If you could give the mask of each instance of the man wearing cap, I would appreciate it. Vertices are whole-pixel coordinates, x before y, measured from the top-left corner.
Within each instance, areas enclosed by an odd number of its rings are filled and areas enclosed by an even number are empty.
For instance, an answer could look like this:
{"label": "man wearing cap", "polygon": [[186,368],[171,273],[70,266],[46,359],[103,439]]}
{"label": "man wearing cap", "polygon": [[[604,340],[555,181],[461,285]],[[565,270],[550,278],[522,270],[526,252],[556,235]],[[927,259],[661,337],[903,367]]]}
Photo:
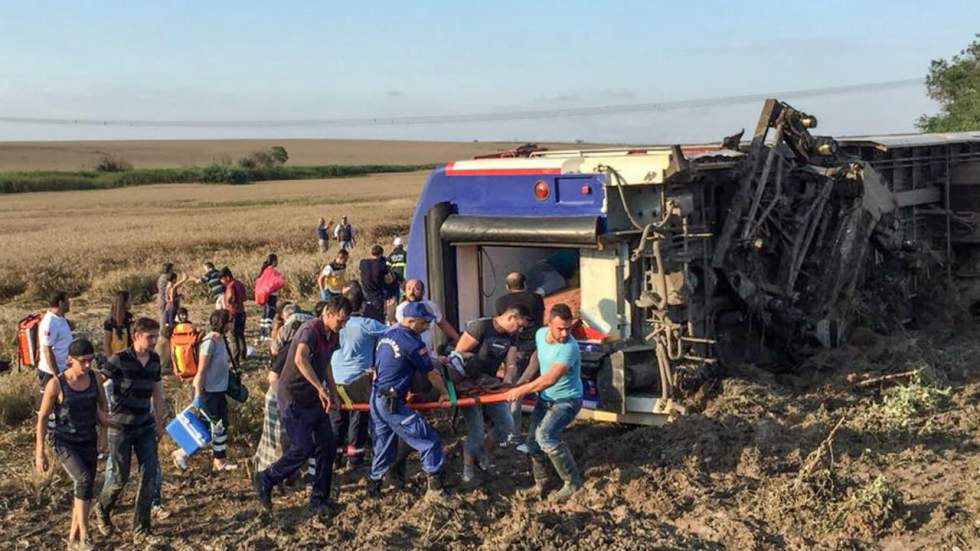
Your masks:
{"label": "man wearing cap", "polygon": [[397,274],[400,279],[404,280],[407,254],[400,237],[396,237],[393,243],[394,247],[387,256],[388,264],[389,269]]}
{"label": "man wearing cap", "polygon": [[428,484],[425,499],[436,499],[445,496],[441,477],[444,460],[439,434],[421,416],[406,406],[405,396],[411,385],[415,372],[422,373],[439,393],[439,401],[448,400],[448,392],[442,377],[434,368],[427,349],[419,336],[435,320],[432,314],[421,302],[407,304],[403,311],[403,318],[398,324],[387,330],[378,343],[375,353],[376,378],[373,384],[370,402],[370,410],[374,439],[374,452],[368,489],[369,496],[380,496],[382,479],[396,460],[399,438],[421,454],[422,470],[426,473]]}

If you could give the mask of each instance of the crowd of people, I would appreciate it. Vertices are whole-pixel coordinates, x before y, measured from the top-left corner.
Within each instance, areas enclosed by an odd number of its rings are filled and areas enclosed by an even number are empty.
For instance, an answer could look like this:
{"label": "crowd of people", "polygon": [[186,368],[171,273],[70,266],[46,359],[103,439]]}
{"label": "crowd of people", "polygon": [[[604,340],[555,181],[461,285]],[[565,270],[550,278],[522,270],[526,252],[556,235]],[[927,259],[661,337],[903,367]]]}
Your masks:
{"label": "crowd of people", "polygon": [[[567,499],[583,482],[561,432],[574,419],[582,403],[579,348],[570,333],[574,320],[569,306],[555,303],[547,312],[541,296],[528,290],[526,276],[515,272],[506,278],[508,293],[497,301],[495,316],[472,320],[459,330],[443,314],[439,305],[426,298],[423,281],[405,277],[406,250],[399,238],[387,256],[380,245],[373,245],[354,276],[348,265],[355,234],[346,217],[337,225],[320,220],[316,233],[320,250],[328,251],[330,225],[340,250],[317,274],[320,300],[310,312],[293,302],[277,300],[281,286],[259,282],[277,281],[278,256],[268,255],[253,286],[263,311],[259,328],[268,345],[269,358],[262,434],[253,459],[253,486],[260,506],[271,511],[273,491],[287,482],[310,481],[310,508],[319,515],[330,515],[333,469],[366,467],[368,496],[380,496],[386,483],[395,488],[405,487],[408,457],[416,450],[427,481],[426,500],[444,499],[446,463],[441,436],[422,412],[411,409],[408,393],[455,405],[458,391],[470,389],[506,392],[506,400],[458,408],[466,429],[461,477],[465,488],[478,485],[494,475],[493,457],[496,449],[529,455],[536,491],[545,496],[552,467],[564,483],[553,499]],[[149,534],[152,519],[167,515],[160,503],[162,472],[157,450],[168,412],[162,379],[171,362],[168,340],[179,325],[191,322],[180,300],[188,278],[166,263],[158,279],[158,319],[133,316],[127,291],[117,293],[103,328],[104,365],[95,370],[96,346],[85,338],[74,338],[66,318],[71,303],[64,292],[53,292],[40,326],[38,377],[40,395],[36,442],[36,469],[48,470],[47,445],[75,484],[69,543],[89,549],[87,518],[94,507],[97,529],[106,536],[113,531],[111,514],[129,478],[134,454],[140,473],[132,522],[135,534]],[[199,343],[192,404],[210,424],[212,470],[220,473],[238,468],[228,457],[228,394],[232,368],[246,359],[246,289],[229,268],[207,263],[199,280],[216,303]],[[537,392],[534,409],[522,438],[521,399]],[[102,492],[95,496],[96,467],[102,450],[107,458]],[[179,448],[172,457],[176,469],[186,469],[191,458]],[[436,349],[434,331],[441,331],[451,348]]]}

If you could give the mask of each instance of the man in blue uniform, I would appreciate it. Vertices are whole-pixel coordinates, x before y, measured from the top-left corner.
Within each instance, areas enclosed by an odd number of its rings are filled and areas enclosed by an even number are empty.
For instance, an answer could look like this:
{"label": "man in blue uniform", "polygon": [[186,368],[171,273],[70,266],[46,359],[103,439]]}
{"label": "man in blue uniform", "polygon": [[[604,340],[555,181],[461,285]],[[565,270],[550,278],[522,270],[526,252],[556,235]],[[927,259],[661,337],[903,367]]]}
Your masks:
{"label": "man in blue uniform", "polygon": [[427,474],[428,486],[425,499],[437,499],[444,496],[441,474],[443,469],[444,459],[439,435],[421,416],[406,406],[405,396],[411,385],[414,372],[423,373],[439,394],[439,401],[448,400],[448,392],[442,377],[433,367],[429,352],[419,337],[430,325],[435,316],[421,303],[409,303],[404,309],[402,321],[388,330],[379,341],[375,353],[376,378],[374,382],[370,402],[370,410],[374,439],[374,455],[369,477],[368,495],[380,496],[382,479],[395,462],[399,439],[421,453],[422,470]]}

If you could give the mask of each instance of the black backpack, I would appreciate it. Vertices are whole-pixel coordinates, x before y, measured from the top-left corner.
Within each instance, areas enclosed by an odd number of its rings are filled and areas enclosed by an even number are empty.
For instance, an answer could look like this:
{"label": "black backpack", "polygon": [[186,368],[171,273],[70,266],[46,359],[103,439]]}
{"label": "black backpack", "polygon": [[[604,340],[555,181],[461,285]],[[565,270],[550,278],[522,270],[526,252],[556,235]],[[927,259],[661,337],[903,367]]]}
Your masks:
{"label": "black backpack", "polygon": [[338,235],[338,241],[350,241],[352,236],[352,229],[350,224],[344,224],[339,226]]}

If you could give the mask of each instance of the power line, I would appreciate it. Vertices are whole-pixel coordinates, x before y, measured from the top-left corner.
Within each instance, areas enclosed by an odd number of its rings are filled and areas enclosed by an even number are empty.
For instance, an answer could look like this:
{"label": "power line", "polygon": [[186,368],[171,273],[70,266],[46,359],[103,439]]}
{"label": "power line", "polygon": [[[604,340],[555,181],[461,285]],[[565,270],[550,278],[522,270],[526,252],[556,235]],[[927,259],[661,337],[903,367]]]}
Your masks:
{"label": "power line", "polygon": [[803,89],[761,94],[750,94],[697,99],[571,108],[476,113],[472,114],[337,118],[281,120],[170,120],[61,118],[0,116],[0,122],[10,123],[60,126],[117,126],[140,127],[217,128],[336,127],[379,126],[399,126],[513,121],[655,112],[759,102],[771,97],[784,98],[800,98],[841,95],[894,89],[922,85],[924,81],[919,78],[829,87]]}

